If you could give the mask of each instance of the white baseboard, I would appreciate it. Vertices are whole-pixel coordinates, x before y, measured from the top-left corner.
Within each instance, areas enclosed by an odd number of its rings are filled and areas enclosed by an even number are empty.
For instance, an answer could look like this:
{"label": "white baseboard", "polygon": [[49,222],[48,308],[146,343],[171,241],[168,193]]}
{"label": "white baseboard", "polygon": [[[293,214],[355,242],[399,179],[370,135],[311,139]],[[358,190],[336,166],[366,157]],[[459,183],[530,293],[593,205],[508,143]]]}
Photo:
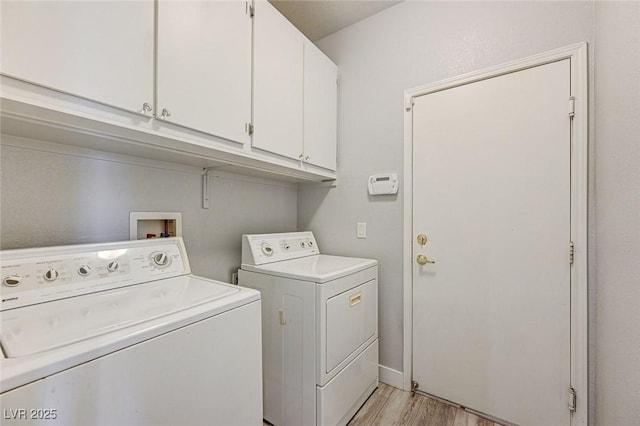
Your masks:
{"label": "white baseboard", "polygon": [[404,376],[402,372],[398,371],[382,365],[379,365],[379,381],[399,389],[403,389],[403,380]]}

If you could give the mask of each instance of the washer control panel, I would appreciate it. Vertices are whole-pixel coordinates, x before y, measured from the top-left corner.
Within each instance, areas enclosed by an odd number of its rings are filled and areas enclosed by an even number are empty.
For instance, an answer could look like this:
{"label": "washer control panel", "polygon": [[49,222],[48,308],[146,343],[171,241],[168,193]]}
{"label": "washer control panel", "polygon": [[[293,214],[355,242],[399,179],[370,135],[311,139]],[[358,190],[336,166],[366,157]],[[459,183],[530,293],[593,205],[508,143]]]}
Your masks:
{"label": "washer control panel", "polygon": [[128,241],[120,243],[111,243],[0,251],[0,291],[1,301],[0,310],[8,309],[125,286],[139,284],[157,279],[190,274],[190,268],[181,237],[151,240]]}
{"label": "washer control panel", "polygon": [[310,230],[304,232],[269,234],[261,234],[243,235],[242,248],[242,264],[258,265],[280,261],[320,254],[314,235]]}

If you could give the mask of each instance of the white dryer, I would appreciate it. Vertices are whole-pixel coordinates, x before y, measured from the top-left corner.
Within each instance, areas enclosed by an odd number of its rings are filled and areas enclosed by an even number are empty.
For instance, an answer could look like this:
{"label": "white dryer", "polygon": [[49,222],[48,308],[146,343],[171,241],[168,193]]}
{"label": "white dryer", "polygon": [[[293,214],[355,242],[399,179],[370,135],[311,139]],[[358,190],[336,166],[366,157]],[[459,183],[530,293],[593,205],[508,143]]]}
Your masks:
{"label": "white dryer", "polygon": [[311,231],[279,234],[244,235],[242,245],[242,267],[239,273],[239,284],[262,292],[264,419],[275,425],[345,425],[378,386],[378,287],[377,260],[334,256],[321,254]]}

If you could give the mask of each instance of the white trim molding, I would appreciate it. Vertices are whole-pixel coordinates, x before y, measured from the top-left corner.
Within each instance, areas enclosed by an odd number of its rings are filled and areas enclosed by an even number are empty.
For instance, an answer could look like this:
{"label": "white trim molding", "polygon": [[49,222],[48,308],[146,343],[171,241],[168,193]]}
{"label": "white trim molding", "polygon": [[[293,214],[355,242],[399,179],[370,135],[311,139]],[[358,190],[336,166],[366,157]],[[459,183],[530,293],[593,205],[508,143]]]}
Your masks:
{"label": "white trim molding", "polygon": [[399,389],[403,389],[403,380],[404,376],[402,372],[379,364],[379,381],[388,385],[395,387]]}
{"label": "white trim molding", "polygon": [[582,42],[551,51],[433,83],[415,87],[404,92],[404,174],[403,197],[404,201],[403,228],[403,293],[404,323],[403,368],[402,389],[411,390],[412,373],[413,295],[412,253],[413,235],[412,225],[413,219],[412,112],[413,98],[470,83],[566,59],[571,59],[571,95],[575,100],[575,111],[572,123],[571,139],[571,235],[575,249],[571,275],[571,385],[577,394],[576,410],[571,417],[571,425],[588,425],[588,299],[587,257],[588,251],[587,239],[588,147],[588,105],[587,42]]}

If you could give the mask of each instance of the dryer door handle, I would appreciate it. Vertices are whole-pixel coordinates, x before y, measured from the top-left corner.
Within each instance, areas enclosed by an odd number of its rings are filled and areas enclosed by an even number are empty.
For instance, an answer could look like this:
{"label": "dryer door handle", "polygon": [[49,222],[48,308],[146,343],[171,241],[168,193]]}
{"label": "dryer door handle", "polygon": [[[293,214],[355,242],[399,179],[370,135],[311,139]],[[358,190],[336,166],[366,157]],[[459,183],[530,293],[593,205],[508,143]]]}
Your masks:
{"label": "dryer door handle", "polygon": [[362,292],[360,292],[354,295],[349,298],[350,306],[351,307],[352,307],[360,303],[362,299]]}

